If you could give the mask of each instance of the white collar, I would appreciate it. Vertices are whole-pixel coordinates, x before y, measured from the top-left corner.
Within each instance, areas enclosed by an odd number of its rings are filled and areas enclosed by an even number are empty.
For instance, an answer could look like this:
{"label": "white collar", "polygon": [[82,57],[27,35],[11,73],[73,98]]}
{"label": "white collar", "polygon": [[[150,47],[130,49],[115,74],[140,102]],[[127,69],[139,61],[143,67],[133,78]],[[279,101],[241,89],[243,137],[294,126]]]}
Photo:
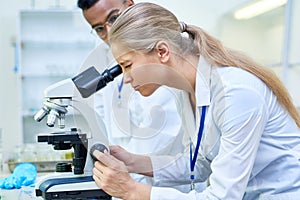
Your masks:
{"label": "white collar", "polygon": [[195,90],[196,100],[196,106],[198,107],[208,105],[210,105],[210,81],[211,71],[211,67],[202,56],[200,56],[197,69],[196,80]]}

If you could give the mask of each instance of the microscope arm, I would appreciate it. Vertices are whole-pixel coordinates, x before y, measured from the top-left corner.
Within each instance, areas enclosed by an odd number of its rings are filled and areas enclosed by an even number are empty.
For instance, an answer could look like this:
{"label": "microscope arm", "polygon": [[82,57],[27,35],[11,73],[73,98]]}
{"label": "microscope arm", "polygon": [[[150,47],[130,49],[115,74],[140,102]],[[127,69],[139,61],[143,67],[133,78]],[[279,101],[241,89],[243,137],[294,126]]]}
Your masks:
{"label": "microscope arm", "polygon": [[[89,125],[91,131],[91,135],[87,137],[89,138],[88,143],[87,149],[90,150],[93,145],[100,142],[102,144],[108,149],[109,149],[109,143],[107,135],[107,132],[105,128],[105,125],[103,121],[94,109],[90,107],[87,107],[85,103],[80,99],[74,98],[73,103],[73,107],[77,109],[84,118],[88,124],[88,127]],[[93,161],[91,157],[92,156],[87,156],[86,163],[84,168],[86,173],[92,171],[93,165]],[[83,111],[84,109],[84,112],[80,112]]]}
{"label": "microscope arm", "polygon": [[[76,103],[72,106],[81,113],[88,121],[93,119],[95,115],[95,112],[90,112],[90,106],[88,104],[84,99],[90,96],[104,87],[111,81],[116,77],[122,73],[122,68],[118,65],[115,66],[106,70],[101,74],[93,67],[91,67],[79,74],[75,77],[71,79],[66,79],[49,86],[44,92],[44,96],[46,100],[42,108],[35,114],[34,119],[39,122],[46,116],[48,115],[47,125],[50,127],[54,126],[56,119],[58,119],[59,124],[58,124],[61,129],[65,128],[64,123],[64,117],[67,112],[67,107],[72,105],[72,101]],[[85,112],[89,112],[87,115]],[[79,103],[84,102],[86,103]]]}

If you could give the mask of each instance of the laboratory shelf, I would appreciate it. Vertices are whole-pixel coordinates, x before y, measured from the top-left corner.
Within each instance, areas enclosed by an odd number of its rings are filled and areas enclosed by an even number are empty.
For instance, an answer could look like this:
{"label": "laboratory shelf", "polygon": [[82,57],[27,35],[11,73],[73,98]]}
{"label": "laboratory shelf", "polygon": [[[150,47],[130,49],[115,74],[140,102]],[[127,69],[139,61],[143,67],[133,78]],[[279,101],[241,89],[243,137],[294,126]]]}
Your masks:
{"label": "laboratory shelf", "polygon": [[80,39],[74,40],[65,40],[58,38],[56,39],[23,39],[21,42],[22,48],[36,48],[40,49],[45,48],[55,48],[59,49],[63,48],[67,49],[68,48],[77,48],[81,47],[86,48],[93,48],[95,44],[94,45],[94,41],[88,40],[78,40]]}
{"label": "laboratory shelf", "polygon": [[[16,59],[16,70],[18,75],[21,107],[19,112],[22,128],[22,133],[23,142],[28,143],[34,142],[34,135],[38,132],[46,132],[50,130],[44,123],[38,123],[33,120],[33,116],[38,109],[42,106],[44,100],[43,93],[46,88],[52,84],[65,79],[74,77],[80,70],[80,66],[95,46],[95,38],[90,33],[90,27],[83,17],[80,9],[74,9],[50,8],[48,9],[27,9],[19,11],[17,44]],[[71,113],[68,115],[77,116]]]}

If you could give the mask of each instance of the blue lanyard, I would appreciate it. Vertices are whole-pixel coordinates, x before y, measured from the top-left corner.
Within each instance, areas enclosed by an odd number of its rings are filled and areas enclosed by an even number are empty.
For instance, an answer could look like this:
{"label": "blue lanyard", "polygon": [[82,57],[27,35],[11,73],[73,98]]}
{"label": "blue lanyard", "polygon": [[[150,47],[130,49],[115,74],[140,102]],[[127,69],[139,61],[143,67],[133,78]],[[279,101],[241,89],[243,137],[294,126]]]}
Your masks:
{"label": "blue lanyard", "polygon": [[192,143],[191,141],[190,148],[190,167],[191,173],[190,177],[191,181],[191,190],[195,189],[194,188],[194,181],[195,177],[194,173],[194,169],[197,158],[198,153],[200,145],[203,132],[204,128],[204,124],[206,111],[206,106],[203,106],[202,109],[201,117],[200,122],[200,126],[198,132],[197,138],[197,142],[196,147],[194,153],[194,157],[192,154]]}
{"label": "blue lanyard", "polygon": [[123,76],[120,84],[118,84],[118,99],[120,102],[121,98],[121,93],[123,86],[123,81],[124,77]]}

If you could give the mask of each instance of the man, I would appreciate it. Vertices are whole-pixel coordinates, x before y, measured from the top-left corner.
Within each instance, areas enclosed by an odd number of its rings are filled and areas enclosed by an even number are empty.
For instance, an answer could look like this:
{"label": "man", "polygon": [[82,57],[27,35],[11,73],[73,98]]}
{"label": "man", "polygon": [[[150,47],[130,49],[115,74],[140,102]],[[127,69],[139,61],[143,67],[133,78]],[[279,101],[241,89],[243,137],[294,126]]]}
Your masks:
{"label": "man", "polygon": [[[129,85],[123,85],[122,75],[97,94],[99,99],[96,103],[99,111],[107,127],[110,143],[119,145],[131,152],[142,154],[171,155],[175,155],[188,149],[190,138],[195,136],[195,127],[193,112],[191,107],[184,108],[179,104],[181,98],[189,101],[188,95],[181,91],[165,87],[161,87],[150,97],[142,97],[138,92],[134,92]],[[115,62],[109,48],[106,44],[108,41],[107,35],[111,26],[120,14],[125,9],[134,4],[133,0],[78,0],[78,6],[82,9],[84,18],[91,25],[93,33],[98,35],[105,43],[100,45],[96,48],[100,52],[96,55],[101,58],[101,62],[106,61],[105,67],[112,66]],[[133,176],[135,179],[149,184],[153,184],[149,178]],[[189,192],[190,185],[175,187],[184,192]],[[181,119],[179,113],[183,112],[183,108],[189,114],[185,119]],[[203,190],[204,184],[199,184],[198,190]],[[177,108],[182,108],[182,110],[178,110]]]}

